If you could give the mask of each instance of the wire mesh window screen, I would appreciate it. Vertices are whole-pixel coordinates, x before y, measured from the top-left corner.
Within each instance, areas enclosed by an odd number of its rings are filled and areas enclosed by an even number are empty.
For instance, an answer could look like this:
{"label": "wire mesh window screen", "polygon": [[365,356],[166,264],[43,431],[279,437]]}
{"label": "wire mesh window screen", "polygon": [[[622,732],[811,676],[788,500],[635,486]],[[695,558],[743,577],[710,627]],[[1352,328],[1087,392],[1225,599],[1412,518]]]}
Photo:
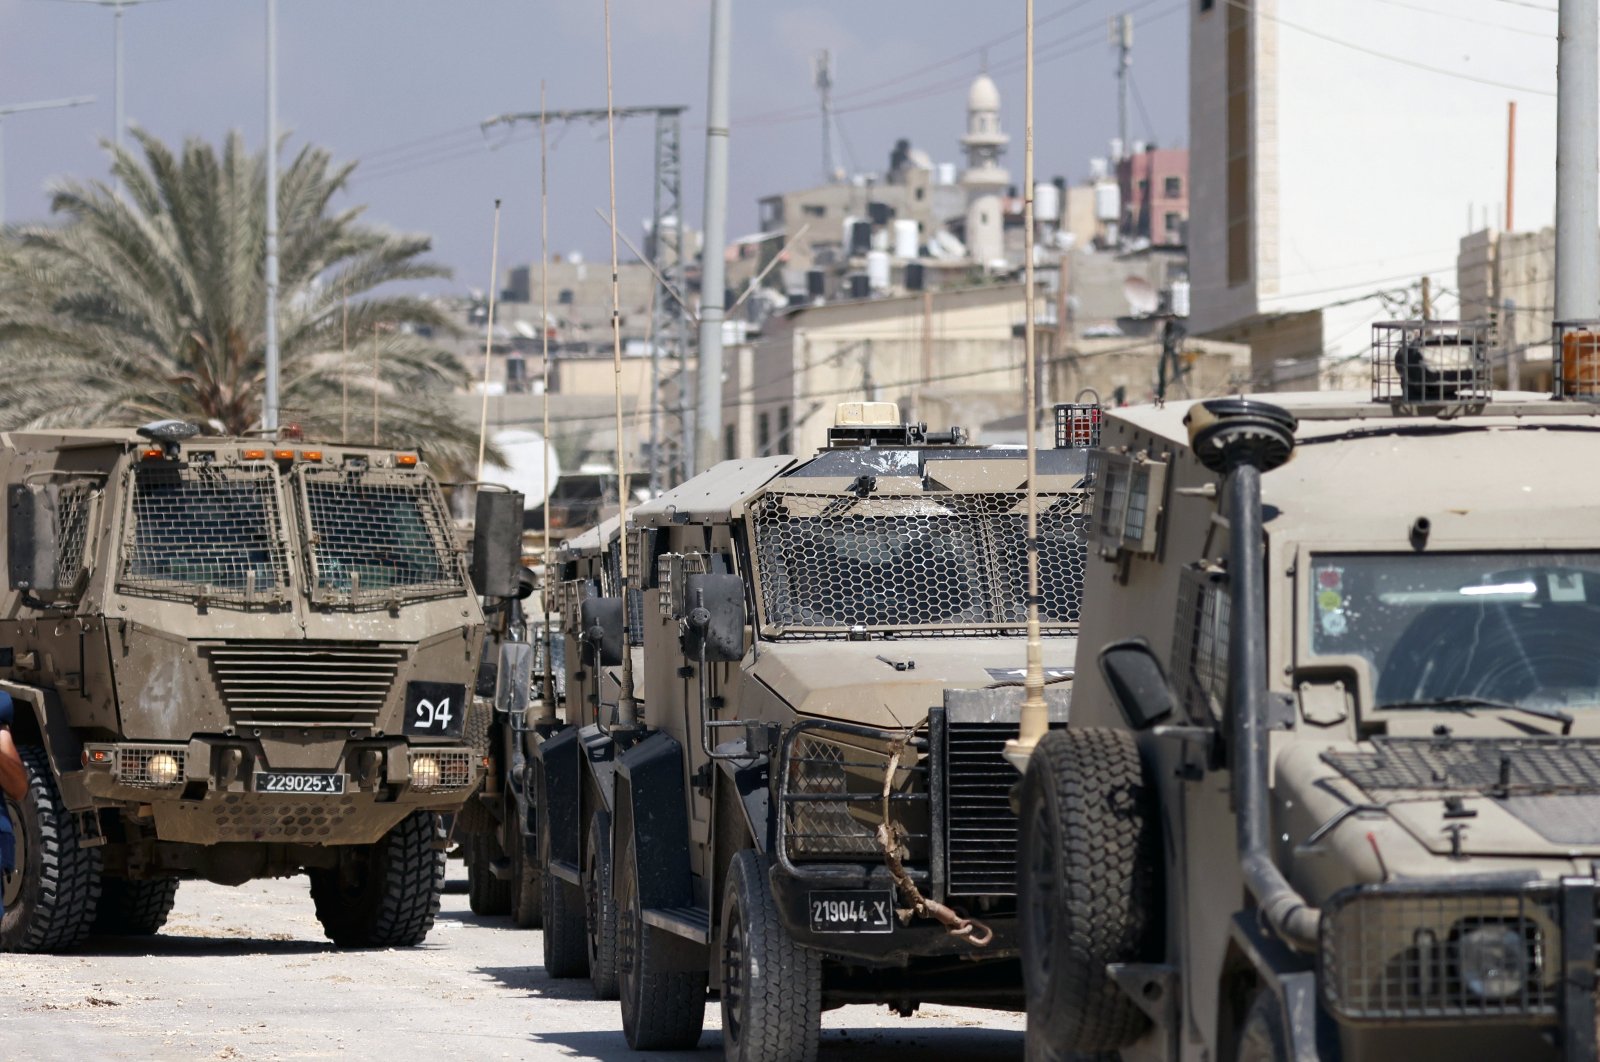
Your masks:
{"label": "wire mesh window screen", "polygon": [[[870,497],[774,493],[761,496],[750,508],[764,622],[767,629],[822,632],[864,628],[1018,628],[1025,622],[1027,564],[1024,495],[1019,492],[980,494],[934,494]],[[1040,496],[1038,530],[1043,624],[1059,629],[1072,627],[1078,621],[1085,561],[1082,495],[1076,492]]]}
{"label": "wire mesh window screen", "polygon": [[323,599],[350,603],[381,602],[394,597],[424,596],[455,592],[462,587],[461,574],[452,545],[448,518],[436,485],[427,478],[329,470],[307,470],[302,473],[314,594]]}
{"label": "wire mesh window screen", "polygon": [[1180,699],[1193,719],[1219,718],[1227,693],[1227,664],[1229,637],[1230,602],[1223,573],[1215,569],[1197,566],[1184,569],[1181,575],[1171,665],[1171,669]]}
{"label": "wire mesh window screen", "polygon": [[206,596],[208,600],[246,604],[256,599],[277,597],[290,585],[277,474],[271,467],[184,466],[164,461],[139,464],[132,473],[130,524],[120,585],[124,590],[182,597]]}
{"label": "wire mesh window screen", "polygon": [[60,486],[56,500],[58,528],[58,547],[56,557],[56,587],[75,589],[85,571],[88,533],[96,502],[98,482],[79,479]]}

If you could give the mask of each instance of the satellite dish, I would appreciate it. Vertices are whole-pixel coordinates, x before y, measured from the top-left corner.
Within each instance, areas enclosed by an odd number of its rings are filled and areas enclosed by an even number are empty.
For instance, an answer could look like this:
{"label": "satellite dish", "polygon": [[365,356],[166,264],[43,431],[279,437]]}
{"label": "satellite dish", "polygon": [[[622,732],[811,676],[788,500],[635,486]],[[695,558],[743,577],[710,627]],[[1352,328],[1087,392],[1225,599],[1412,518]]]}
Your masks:
{"label": "satellite dish", "polygon": [[1159,306],[1159,296],[1151,284],[1142,278],[1133,275],[1124,280],[1122,290],[1130,310],[1130,316],[1137,317],[1146,316],[1155,312]]}
{"label": "satellite dish", "polygon": [[522,337],[528,339],[536,338],[537,333],[533,326],[527,321],[519,319],[515,321],[514,328],[517,334]]}
{"label": "satellite dish", "polygon": [[483,475],[484,482],[495,483],[523,493],[525,509],[536,509],[544,503],[546,461],[548,460],[551,483],[559,479],[561,472],[559,459],[552,449],[547,456],[545,439],[536,431],[512,429],[495,432],[491,437],[508,462],[507,467],[491,464],[486,465]]}

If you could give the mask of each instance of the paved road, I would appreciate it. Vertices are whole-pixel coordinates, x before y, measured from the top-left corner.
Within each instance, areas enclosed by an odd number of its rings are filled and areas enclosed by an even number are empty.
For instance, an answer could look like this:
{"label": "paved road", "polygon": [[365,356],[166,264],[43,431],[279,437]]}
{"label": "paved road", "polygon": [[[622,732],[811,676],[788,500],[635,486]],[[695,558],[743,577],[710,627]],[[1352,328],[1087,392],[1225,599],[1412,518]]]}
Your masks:
{"label": "paved road", "polygon": [[[343,953],[331,950],[314,918],[304,878],[254,883],[235,889],[185,882],[164,934],[145,940],[95,940],[83,951],[61,956],[0,956],[0,1059],[56,1060],[173,1059],[358,1059],[455,1062],[477,1059],[634,1059],[621,1034],[618,1004],[592,1001],[586,981],[552,981],[541,967],[538,933],[511,929],[503,919],[478,919],[468,909],[459,863],[451,862],[452,888],[426,945],[416,949]],[[954,1008],[930,1008],[903,1020],[880,1008],[853,1005],[824,1015],[823,1062],[986,1062],[1021,1057],[1023,1024],[1018,1016]],[[662,1057],[710,1062],[720,1057],[717,1007],[711,1005],[700,1050]]]}

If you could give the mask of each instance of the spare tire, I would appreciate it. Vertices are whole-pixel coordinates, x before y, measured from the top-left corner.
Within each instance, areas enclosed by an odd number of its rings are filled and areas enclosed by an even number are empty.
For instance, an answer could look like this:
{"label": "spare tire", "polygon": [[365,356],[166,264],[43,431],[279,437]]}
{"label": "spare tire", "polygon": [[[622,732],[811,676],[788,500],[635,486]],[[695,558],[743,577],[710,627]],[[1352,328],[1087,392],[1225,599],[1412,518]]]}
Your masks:
{"label": "spare tire", "polygon": [[1021,787],[1021,834],[1018,854],[1019,910],[1031,1056],[1042,1057],[1113,1051],[1133,1043],[1149,1026],[1143,1011],[1108,977],[1107,964],[1151,961],[1159,956],[1162,913],[1160,886],[1160,822],[1153,790],[1147,783],[1133,736],[1129,732],[1096,728],[1068,729],[1049,732],[1034,750]]}

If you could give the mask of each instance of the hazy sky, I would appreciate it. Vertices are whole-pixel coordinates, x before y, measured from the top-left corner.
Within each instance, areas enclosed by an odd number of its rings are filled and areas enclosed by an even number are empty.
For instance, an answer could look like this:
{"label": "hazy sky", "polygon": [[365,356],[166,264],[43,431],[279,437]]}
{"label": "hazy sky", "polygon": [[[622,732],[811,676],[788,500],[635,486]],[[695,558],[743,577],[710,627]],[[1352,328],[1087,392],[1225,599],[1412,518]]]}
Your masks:
{"label": "hazy sky", "polygon": [[[342,158],[361,160],[348,201],[369,204],[369,218],[396,228],[433,234],[437,258],[457,271],[456,286],[481,288],[487,280],[493,199],[505,199],[501,265],[537,256],[538,154],[533,127],[482,135],[476,123],[492,114],[537,108],[541,77],[552,109],[605,106],[603,4],[593,0],[279,0],[279,119],[291,151],[310,141]],[[834,149],[853,168],[882,170],[894,139],[906,136],[938,161],[957,161],[967,85],[985,59],[1004,96],[1003,124],[1014,137],[1008,164],[1019,183],[1022,170],[1022,0],[735,0],[729,236],[755,231],[758,196],[815,183],[821,171],[820,126],[810,64],[818,49],[832,49],[842,141]],[[1132,10],[1135,18],[1133,137],[1172,146],[1184,142],[1186,119],[1186,0],[1038,0],[1037,144],[1039,176],[1082,176],[1116,130],[1115,60],[1105,37],[1110,14]],[[59,0],[0,0],[0,104],[94,93],[91,107],[14,116],[3,123],[7,221],[40,218],[48,211],[47,183],[60,174],[101,176],[106,164],[96,142],[112,134],[112,11]],[[264,134],[264,0],[160,0],[124,14],[127,117],[172,142],[190,135],[215,140],[234,127],[258,145]],[[700,226],[709,11],[708,0],[613,0],[616,104],[683,103],[686,217]],[[551,248],[599,258],[607,253],[606,230],[593,211],[607,202],[604,125],[551,129]],[[650,211],[653,138],[648,118],[619,124],[617,155],[619,218],[634,241]]]}

